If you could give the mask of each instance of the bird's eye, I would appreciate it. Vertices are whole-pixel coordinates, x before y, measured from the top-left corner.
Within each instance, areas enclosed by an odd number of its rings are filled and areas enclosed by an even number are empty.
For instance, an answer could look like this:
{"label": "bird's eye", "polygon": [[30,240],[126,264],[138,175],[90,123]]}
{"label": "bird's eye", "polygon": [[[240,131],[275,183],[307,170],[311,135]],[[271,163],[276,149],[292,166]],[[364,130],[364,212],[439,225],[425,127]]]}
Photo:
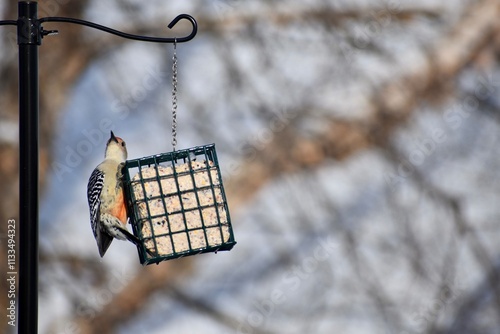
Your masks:
{"label": "bird's eye", "polygon": [[123,142],[121,143],[122,147],[125,147],[126,146],[125,142]]}

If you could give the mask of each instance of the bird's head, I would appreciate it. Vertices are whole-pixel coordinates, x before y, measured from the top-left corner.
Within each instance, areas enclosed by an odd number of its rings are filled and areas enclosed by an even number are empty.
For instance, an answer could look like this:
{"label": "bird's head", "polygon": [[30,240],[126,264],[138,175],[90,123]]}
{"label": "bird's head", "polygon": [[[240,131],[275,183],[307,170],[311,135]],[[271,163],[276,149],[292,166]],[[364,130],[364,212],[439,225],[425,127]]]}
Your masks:
{"label": "bird's head", "polygon": [[126,144],[123,139],[114,135],[113,131],[111,131],[111,136],[107,143],[106,149],[105,152],[105,158],[108,159],[113,159],[124,163],[127,158],[127,153]]}

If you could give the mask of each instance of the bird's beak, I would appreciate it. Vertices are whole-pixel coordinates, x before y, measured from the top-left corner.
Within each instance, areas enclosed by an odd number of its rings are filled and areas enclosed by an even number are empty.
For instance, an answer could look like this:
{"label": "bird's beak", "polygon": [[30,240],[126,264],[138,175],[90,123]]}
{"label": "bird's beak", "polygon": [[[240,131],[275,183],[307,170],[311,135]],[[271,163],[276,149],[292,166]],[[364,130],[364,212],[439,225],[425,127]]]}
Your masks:
{"label": "bird's beak", "polygon": [[118,143],[118,141],[113,132],[114,131],[109,131],[111,132],[111,136],[109,141],[113,140],[114,141]]}

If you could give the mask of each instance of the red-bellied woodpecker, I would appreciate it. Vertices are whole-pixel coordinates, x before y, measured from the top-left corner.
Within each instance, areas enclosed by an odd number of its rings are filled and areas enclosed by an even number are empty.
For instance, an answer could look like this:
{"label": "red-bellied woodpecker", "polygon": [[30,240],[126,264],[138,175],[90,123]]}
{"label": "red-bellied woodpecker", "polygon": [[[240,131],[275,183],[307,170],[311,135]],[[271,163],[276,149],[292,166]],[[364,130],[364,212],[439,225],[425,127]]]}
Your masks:
{"label": "red-bellied woodpecker", "polygon": [[111,136],[107,143],[105,153],[105,160],[95,168],[91,175],[88,183],[87,192],[90,214],[91,225],[97,244],[100,256],[103,257],[114,237],[121,240],[129,240],[138,246],[139,240],[126,229],[127,219],[127,214],[124,197],[122,169],[127,158],[127,151],[125,142],[119,137],[116,137],[111,130]]}

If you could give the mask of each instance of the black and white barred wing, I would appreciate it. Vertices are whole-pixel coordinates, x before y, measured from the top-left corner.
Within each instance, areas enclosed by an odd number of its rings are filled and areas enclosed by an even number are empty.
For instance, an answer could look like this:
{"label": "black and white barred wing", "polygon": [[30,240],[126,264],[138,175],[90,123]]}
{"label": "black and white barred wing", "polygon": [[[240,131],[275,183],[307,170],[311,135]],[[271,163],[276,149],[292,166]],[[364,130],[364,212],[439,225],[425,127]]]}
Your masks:
{"label": "black and white barred wing", "polygon": [[87,188],[87,194],[90,213],[90,221],[92,230],[95,238],[97,238],[97,231],[99,223],[100,215],[100,197],[104,184],[104,173],[96,168],[92,173],[89,180]]}
{"label": "black and white barred wing", "polygon": [[103,230],[100,221],[100,200],[104,185],[104,178],[105,176],[103,172],[96,168],[92,173],[90,177],[87,189],[87,193],[90,212],[90,221],[92,230],[97,243],[100,256],[102,257],[108,248],[111,243],[113,238],[104,231]]}

